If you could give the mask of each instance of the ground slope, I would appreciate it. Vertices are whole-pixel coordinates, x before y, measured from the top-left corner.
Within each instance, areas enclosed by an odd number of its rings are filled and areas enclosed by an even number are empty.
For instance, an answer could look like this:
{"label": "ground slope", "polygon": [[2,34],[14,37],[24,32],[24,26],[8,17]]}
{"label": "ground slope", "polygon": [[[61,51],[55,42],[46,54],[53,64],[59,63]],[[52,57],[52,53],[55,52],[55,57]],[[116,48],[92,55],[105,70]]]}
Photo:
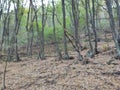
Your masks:
{"label": "ground slope", "polygon": [[[53,57],[50,58],[50,57],[46,60],[40,61],[42,60],[36,60],[36,58],[22,58],[22,61],[20,62],[14,62],[8,63],[6,79],[6,84],[7,90],[120,90],[120,60],[116,60],[109,64],[107,62],[112,58],[108,55],[104,54],[99,54],[101,55],[98,55],[94,58],[93,59],[89,59],[89,63],[88,64],[84,64],[81,62],[77,60],[77,58],[67,61],[64,60],[60,61],[57,60]],[[0,63],[0,86],[2,85],[3,65],[3,63]],[[76,55],[76,53],[72,54],[72,55]]]}

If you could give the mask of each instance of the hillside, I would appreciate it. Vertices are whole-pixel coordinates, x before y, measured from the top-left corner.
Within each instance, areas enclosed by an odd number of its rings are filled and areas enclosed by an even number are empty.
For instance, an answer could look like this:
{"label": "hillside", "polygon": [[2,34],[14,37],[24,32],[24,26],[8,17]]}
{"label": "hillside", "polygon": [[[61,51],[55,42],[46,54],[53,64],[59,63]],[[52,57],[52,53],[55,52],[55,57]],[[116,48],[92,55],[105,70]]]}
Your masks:
{"label": "hillside", "polygon": [[[6,78],[6,90],[120,90],[120,60],[110,60],[112,59],[110,55],[109,56],[108,51],[105,52],[97,55],[96,54],[95,58],[91,59],[90,58],[86,58],[87,63],[81,62],[77,60],[76,55],[77,55],[76,52],[70,52],[72,56],[76,57],[72,60],[63,60],[59,61],[56,57],[47,57],[46,60],[37,60],[34,56],[31,58],[26,57],[20,58],[23,60],[19,62],[12,62],[8,63]],[[3,69],[3,65],[4,65],[1,61],[0,66],[0,87],[2,83]],[[111,63],[107,63],[111,61]]]}

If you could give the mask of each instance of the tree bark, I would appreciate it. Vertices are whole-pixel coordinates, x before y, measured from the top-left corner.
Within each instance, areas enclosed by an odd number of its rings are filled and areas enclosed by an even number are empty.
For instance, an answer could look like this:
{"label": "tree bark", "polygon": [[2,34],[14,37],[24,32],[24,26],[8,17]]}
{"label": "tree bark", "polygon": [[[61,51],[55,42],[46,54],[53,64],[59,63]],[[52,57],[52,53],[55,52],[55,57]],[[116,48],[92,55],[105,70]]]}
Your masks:
{"label": "tree bark", "polygon": [[68,51],[67,44],[66,33],[65,35],[66,31],[65,33],[66,27],[66,18],[65,5],[65,0],[62,0],[62,6],[63,18],[63,24],[64,36],[64,55],[65,53],[64,59],[69,59]]}

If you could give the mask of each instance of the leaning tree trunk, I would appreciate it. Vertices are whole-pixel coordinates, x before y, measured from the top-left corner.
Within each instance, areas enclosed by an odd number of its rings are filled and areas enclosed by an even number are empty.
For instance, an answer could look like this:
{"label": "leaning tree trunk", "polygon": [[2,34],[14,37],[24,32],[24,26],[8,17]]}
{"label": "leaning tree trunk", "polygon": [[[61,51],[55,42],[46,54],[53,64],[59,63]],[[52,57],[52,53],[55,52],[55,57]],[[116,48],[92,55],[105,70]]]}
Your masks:
{"label": "leaning tree trunk", "polygon": [[114,17],[113,16],[112,7],[111,0],[106,0],[106,4],[108,11],[108,12],[110,19],[110,23],[112,34],[115,44],[117,51],[116,49],[117,53],[117,58],[119,58],[120,60],[120,35],[118,35],[118,30],[116,30],[115,25]]}
{"label": "leaning tree trunk", "polygon": [[114,0],[117,6],[117,13],[119,25],[119,34],[120,32],[120,8],[119,1],[118,0]]}

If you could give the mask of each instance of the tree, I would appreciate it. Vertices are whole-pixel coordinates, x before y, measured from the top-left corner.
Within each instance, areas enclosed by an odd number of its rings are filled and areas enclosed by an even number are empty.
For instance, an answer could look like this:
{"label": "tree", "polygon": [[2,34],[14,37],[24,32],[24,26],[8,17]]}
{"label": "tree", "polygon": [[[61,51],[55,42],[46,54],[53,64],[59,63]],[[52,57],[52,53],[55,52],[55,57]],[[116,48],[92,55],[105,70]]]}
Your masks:
{"label": "tree", "polygon": [[65,56],[64,57],[65,59],[69,59],[68,50],[67,45],[66,32],[66,18],[65,5],[65,0],[62,0],[62,7],[63,19],[63,24],[64,36],[64,52]]}
{"label": "tree", "polygon": [[77,0],[72,0],[72,10],[73,18],[73,22],[75,30],[74,32],[75,34],[75,40],[76,50],[78,53],[78,58],[80,61],[83,60],[82,55],[80,53],[80,45],[78,32],[79,26],[79,6],[78,8],[79,4],[79,1]]}
{"label": "tree", "polygon": [[[3,78],[1,90],[4,90],[6,88],[6,84],[5,86],[6,82],[6,76],[7,62],[10,60],[9,55],[10,57],[9,48],[10,48],[9,45],[10,41],[9,40],[9,30],[10,18],[9,13],[10,15],[9,9],[10,11],[9,7],[10,9],[10,2],[12,1],[9,1],[8,4],[8,8],[7,12],[4,16],[3,21],[3,28],[2,41],[1,45],[2,49],[2,53],[3,51],[6,55],[7,52],[7,55],[5,59],[4,58],[5,66],[4,64]],[[4,4],[6,3],[8,2],[4,2]]]}
{"label": "tree", "polygon": [[88,5],[89,1],[87,0],[85,0],[85,4],[86,16],[86,25],[88,33],[89,45],[90,46],[89,55],[87,56],[91,57],[95,56],[94,55],[93,51],[94,53],[93,47],[91,41],[91,34],[89,24],[89,18]]}
{"label": "tree", "polygon": [[62,60],[62,55],[59,48],[58,43],[56,36],[56,32],[55,21],[55,9],[54,0],[52,0],[53,11],[52,12],[52,18],[53,28],[53,32],[55,45],[56,51],[58,55],[60,61],[61,58]]}
{"label": "tree", "polygon": [[119,33],[120,31],[120,8],[119,1],[118,0],[114,0],[116,4],[117,8],[116,6],[117,11],[117,15],[119,24]]}
{"label": "tree", "polygon": [[14,62],[15,61],[20,61],[19,55],[18,52],[18,47],[17,40],[17,36],[19,32],[21,21],[23,14],[23,6],[20,6],[20,2],[21,1],[17,0],[17,2],[13,1],[15,14],[15,22],[14,26],[15,24],[14,28],[13,33],[11,40],[12,47],[11,45],[12,48],[10,49],[12,50],[11,52],[12,54],[14,50],[15,54],[14,52],[15,58]]}
{"label": "tree", "polygon": [[94,34],[95,40],[95,44],[94,53],[97,54],[98,53],[97,46],[97,40],[98,42],[97,38],[97,34],[95,26],[95,2],[96,1],[92,0],[92,27]]}
{"label": "tree", "polygon": [[118,31],[115,27],[115,23],[113,14],[112,9],[112,4],[111,0],[106,0],[106,4],[108,11],[108,12],[110,19],[110,25],[113,38],[113,40],[114,40],[117,51],[117,58],[120,58],[120,38],[118,32]]}
{"label": "tree", "polygon": [[41,59],[45,59],[44,50],[44,41],[45,43],[44,38],[44,33],[45,21],[45,10],[43,0],[41,0],[42,6],[42,26],[41,37],[40,44],[41,46],[40,47],[39,58]]}
{"label": "tree", "polygon": [[34,8],[32,0],[30,0],[29,9],[27,16],[26,30],[27,32],[27,52],[28,56],[31,56],[32,54],[32,50],[33,40],[34,34],[33,27],[33,23],[35,19],[35,16],[33,12],[34,10]]}

